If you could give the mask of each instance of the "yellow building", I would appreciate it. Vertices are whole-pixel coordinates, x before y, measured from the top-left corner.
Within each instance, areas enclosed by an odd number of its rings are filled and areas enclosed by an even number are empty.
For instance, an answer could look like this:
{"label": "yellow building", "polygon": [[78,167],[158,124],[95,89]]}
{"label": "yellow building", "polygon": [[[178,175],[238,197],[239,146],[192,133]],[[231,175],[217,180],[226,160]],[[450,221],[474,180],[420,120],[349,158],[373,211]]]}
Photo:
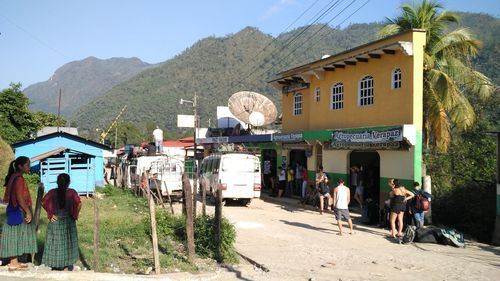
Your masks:
{"label": "yellow building", "polygon": [[407,187],[411,187],[414,181],[421,182],[423,75],[423,61],[425,38],[425,30],[411,30],[363,45],[280,73],[280,78],[269,82],[282,93],[282,134],[273,135],[273,140],[282,143],[283,158],[292,165],[298,162],[307,166],[310,178],[314,176],[316,170],[321,164],[332,179],[343,178],[347,184],[355,185],[356,179],[352,179],[351,166],[363,167],[358,175],[363,178],[365,188],[369,188],[377,199],[381,201],[385,199],[389,190],[387,183],[390,178],[397,178]]}

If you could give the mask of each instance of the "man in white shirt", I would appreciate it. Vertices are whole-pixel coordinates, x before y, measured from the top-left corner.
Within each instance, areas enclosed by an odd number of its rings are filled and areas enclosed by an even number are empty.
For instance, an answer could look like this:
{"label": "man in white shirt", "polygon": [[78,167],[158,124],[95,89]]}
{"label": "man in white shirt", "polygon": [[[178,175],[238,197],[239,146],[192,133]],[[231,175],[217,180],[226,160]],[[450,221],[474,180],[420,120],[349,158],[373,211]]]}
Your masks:
{"label": "man in white shirt", "polygon": [[350,234],[353,234],[353,227],[348,208],[350,201],[350,192],[349,188],[344,185],[344,179],[338,179],[338,186],[334,190],[334,205],[335,213],[339,230],[338,235],[342,235],[342,218],[346,219],[348,222],[350,230]]}
{"label": "man in white shirt", "polygon": [[153,137],[155,144],[157,154],[162,152],[163,132],[163,131],[157,126],[155,130],[153,132]]}

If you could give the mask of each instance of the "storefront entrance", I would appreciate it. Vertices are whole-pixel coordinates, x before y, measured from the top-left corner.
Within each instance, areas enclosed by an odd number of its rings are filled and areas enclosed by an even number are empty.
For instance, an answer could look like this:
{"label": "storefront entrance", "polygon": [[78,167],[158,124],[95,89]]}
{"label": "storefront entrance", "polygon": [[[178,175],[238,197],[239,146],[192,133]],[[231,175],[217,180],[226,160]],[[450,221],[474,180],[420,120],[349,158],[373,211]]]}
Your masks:
{"label": "storefront entrance", "polygon": [[[303,168],[304,166],[307,170],[307,162],[306,151],[304,150],[291,150],[289,154],[290,164],[295,174],[297,171],[297,163],[299,163]],[[292,190],[292,194],[295,196],[301,196],[301,192],[302,183],[295,182]]]}
{"label": "storefront entrance", "polygon": [[[349,161],[349,174],[348,183],[350,186],[359,185],[363,185],[363,199],[371,198],[374,202],[378,204],[380,196],[380,155],[375,151],[355,151],[350,152]],[[351,188],[351,195],[354,196],[355,188]],[[351,200],[352,203],[356,204],[355,200]]]}
{"label": "storefront entrance", "polygon": [[276,177],[277,175],[277,155],[276,150],[272,149],[265,149],[261,151],[262,155],[262,165],[261,170],[263,174],[263,188],[267,190],[271,190],[272,188],[272,179]]}

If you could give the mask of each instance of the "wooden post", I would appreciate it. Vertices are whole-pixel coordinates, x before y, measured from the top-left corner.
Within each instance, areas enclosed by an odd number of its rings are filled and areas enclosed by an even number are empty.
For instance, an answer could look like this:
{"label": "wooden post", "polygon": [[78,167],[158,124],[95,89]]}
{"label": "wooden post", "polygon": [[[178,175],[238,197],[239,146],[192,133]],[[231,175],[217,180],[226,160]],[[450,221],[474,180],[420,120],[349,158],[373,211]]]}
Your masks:
{"label": "wooden post", "polygon": [[[157,179],[154,179],[155,186],[157,191],[158,199],[163,208],[165,208],[165,206],[163,202],[161,191],[161,182],[160,184],[160,188],[157,183]],[[168,190],[167,188],[167,192],[168,194]]]}
{"label": "wooden post", "polygon": [[93,204],[94,202],[94,246],[94,272],[97,272],[99,267],[99,212],[96,195],[94,192]]}
{"label": "wooden post", "polygon": [[222,209],[222,205],[223,200],[222,195],[222,191],[219,187],[217,190],[217,196],[215,204],[215,209],[214,228],[215,226],[214,234],[214,238],[216,242],[216,260],[220,262],[221,260],[221,231]]}
{"label": "wooden post", "polygon": [[152,241],[153,246],[153,250],[155,269],[155,273],[160,275],[161,271],[159,257],[158,242],[156,224],[155,203],[153,199],[152,192],[151,192],[148,187],[147,195],[148,193],[150,214],[151,225]]}
{"label": "wooden post", "polygon": [[206,186],[205,181],[203,181],[201,182],[202,192],[202,215],[205,216],[206,216]]}
{"label": "wooden post", "polygon": [[187,238],[188,258],[189,261],[193,263],[195,255],[194,232],[193,209],[193,202],[192,198],[191,187],[188,176],[185,172],[183,175],[183,188],[185,196],[184,199],[186,206],[186,234]]}

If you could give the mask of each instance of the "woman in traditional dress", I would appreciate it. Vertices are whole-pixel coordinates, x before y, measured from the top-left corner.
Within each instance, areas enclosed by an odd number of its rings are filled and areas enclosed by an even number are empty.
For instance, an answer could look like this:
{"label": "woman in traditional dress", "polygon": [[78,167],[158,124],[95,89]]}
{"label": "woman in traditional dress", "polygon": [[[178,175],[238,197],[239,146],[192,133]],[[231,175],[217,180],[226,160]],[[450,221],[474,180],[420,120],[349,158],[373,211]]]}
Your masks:
{"label": "woman in traditional dress", "polygon": [[77,192],[73,189],[69,188],[70,178],[68,174],[63,173],[58,176],[57,181],[58,187],[49,191],[42,200],[42,205],[47,212],[49,221],[48,225],[44,250],[42,260],[42,264],[58,270],[66,270],[76,262],[79,254],[78,239],[76,224],[81,206],[81,202]]}
{"label": "woman in traditional dress", "polygon": [[34,223],[32,223],[32,202],[28,187],[23,175],[30,172],[30,158],[21,156],[10,163],[9,169],[4,184],[6,188],[3,201],[8,204],[7,211],[7,219],[3,227],[0,242],[0,258],[9,258],[10,262],[8,266],[8,270],[22,270],[27,269],[27,265],[18,261],[18,257],[24,254],[32,254],[37,252],[36,233]]}

